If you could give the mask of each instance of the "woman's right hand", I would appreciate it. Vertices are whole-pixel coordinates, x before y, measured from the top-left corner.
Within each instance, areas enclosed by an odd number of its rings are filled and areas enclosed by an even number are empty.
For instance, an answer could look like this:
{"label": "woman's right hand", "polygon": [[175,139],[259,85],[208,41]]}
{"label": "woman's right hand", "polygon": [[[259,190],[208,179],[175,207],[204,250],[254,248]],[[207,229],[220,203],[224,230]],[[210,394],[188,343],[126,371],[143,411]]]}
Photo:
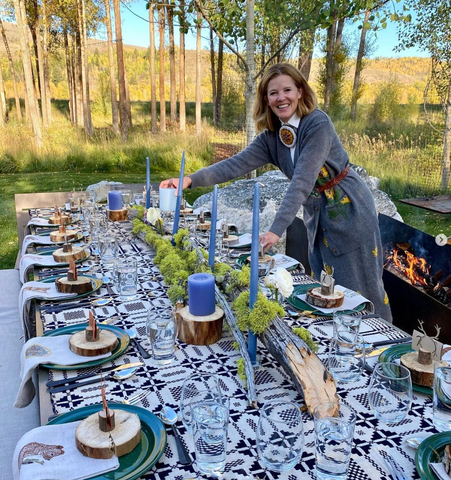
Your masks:
{"label": "woman's right hand", "polygon": [[[160,183],[159,187],[162,188],[172,188],[177,189],[179,184],[179,178],[169,178],[171,179],[164,180]],[[192,183],[192,182],[191,178],[185,176],[183,179],[183,183],[182,188],[183,190],[189,187]]]}

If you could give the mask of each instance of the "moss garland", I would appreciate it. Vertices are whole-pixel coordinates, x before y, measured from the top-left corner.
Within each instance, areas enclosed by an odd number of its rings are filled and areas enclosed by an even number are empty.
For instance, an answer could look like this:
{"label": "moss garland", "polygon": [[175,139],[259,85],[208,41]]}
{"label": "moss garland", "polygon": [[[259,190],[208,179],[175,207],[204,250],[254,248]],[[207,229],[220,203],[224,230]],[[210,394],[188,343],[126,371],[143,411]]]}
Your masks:
{"label": "moss garland", "polygon": [[314,341],[312,337],[310,332],[306,329],[302,327],[294,327],[296,328],[292,328],[293,333],[294,333],[300,337],[310,348],[313,352],[317,353],[318,351],[318,346]]}

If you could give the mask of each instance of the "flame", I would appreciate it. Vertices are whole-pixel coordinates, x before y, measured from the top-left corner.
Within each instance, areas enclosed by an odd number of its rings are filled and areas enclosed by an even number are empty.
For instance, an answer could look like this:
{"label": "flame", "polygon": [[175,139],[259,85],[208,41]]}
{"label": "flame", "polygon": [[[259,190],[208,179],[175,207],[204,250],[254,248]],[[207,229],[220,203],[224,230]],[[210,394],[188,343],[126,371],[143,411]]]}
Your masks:
{"label": "flame", "polygon": [[425,278],[429,273],[429,266],[424,258],[416,257],[411,253],[404,250],[405,258],[399,257],[399,249],[394,249],[392,255],[388,257],[388,261],[392,261],[397,270],[403,273],[411,281],[412,285],[422,285],[426,286],[428,285]]}

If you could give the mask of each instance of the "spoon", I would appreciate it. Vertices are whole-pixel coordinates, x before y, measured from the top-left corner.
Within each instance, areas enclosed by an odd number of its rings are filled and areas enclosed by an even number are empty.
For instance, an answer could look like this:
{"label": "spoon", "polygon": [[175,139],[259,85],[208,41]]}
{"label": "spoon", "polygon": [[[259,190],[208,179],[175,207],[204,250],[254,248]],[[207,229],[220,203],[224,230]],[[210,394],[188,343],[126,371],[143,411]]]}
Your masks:
{"label": "spoon", "polygon": [[59,312],[70,309],[84,307],[88,307],[91,305],[104,307],[102,306],[108,305],[112,300],[111,296],[110,297],[102,298],[94,299],[90,301],[84,301],[76,302],[61,304],[62,305],[56,304],[52,306],[41,307],[39,311],[46,312]]}
{"label": "spoon", "polygon": [[135,338],[139,335],[138,334],[135,328],[131,328],[126,330],[127,333],[134,344],[139,351],[142,357],[142,358],[147,359],[151,358],[151,356],[142,346]]}
{"label": "spoon", "polygon": [[111,278],[107,276],[103,276],[105,277],[102,277],[102,281],[105,285],[107,289],[109,295],[114,295],[114,293],[112,290],[111,286],[109,285],[111,282]]}
{"label": "spoon", "polygon": [[177,414],[172,408],[164,405],[160,414],[160,418],[164,424],[171,426],[174,435],[180,463],[183,465],[192,465],[193,461],[181,440],[180,436],[177,429],[175,425],[178,420]]}
{"label": "spoon", "polygon": [[417,449],[420,445],[423,440],[425,440],[426,437],[417,437],[413,436],[415,437],[410,437],[405,439],[406,442],[408,446],[414,449]]}

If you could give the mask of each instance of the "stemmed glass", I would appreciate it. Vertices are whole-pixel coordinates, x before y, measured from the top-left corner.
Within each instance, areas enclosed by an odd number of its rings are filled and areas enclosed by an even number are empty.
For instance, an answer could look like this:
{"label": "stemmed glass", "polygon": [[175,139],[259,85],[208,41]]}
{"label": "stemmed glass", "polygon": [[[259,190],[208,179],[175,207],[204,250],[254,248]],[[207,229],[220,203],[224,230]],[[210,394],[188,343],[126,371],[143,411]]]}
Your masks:
{"label": "stemmed glass", "polygon": [[370,406],[377,419],[387,423],[398,423],[405,418],[411,408],[412,400],[412,384],[410,372],[406,367],[394,363],[384,362],[376,365],[371,377],[368,397]]}

